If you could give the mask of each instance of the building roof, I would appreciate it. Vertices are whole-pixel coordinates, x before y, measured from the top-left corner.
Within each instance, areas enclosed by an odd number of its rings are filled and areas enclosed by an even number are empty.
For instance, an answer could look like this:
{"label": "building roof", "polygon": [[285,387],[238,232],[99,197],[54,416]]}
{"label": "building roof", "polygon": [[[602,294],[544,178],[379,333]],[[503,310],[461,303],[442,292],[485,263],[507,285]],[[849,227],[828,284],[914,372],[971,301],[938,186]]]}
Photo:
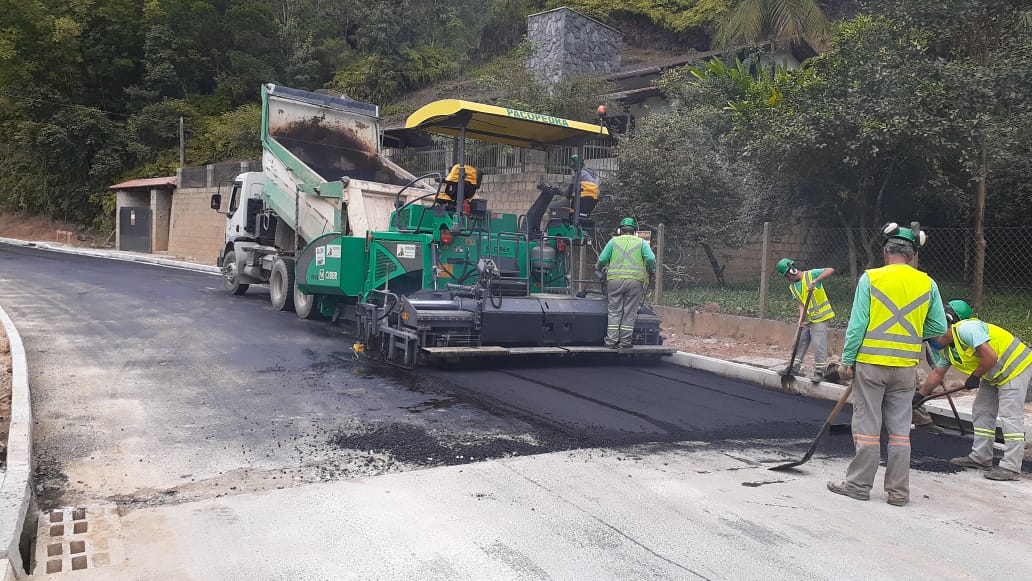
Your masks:
{"label": "building roof", "polygon": [[109,189],[114,190],[147,189],[164,189],[162,188],[174,189],[177,184],[177,180],[175,176],[168,177],[146,178],[131,180],[110,186]]}

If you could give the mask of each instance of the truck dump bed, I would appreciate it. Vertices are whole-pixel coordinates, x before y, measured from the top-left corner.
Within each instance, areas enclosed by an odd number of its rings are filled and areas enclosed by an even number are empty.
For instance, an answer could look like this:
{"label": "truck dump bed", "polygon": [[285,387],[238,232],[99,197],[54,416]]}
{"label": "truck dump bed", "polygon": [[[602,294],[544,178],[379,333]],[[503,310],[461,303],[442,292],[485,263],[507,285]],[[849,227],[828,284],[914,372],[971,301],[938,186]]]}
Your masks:
{"label": "truck dump bed", "polygon": [[[367,194],[393,202],[393,198],[401,186],[413,180],[414,176],[379,154],[380,123],[377,106],[356,101],[268,84],[263,87],[263,121],[262,126],[263,166],[266,182],[262,195],[265,203],[303,239],[309,241],[329,232],[354,231],[347,225],[364,226],[368,221],[367,214],[355,199]],[[354,220],[341,220],[345,203],[350,215],[353,203],[357,213]]]}

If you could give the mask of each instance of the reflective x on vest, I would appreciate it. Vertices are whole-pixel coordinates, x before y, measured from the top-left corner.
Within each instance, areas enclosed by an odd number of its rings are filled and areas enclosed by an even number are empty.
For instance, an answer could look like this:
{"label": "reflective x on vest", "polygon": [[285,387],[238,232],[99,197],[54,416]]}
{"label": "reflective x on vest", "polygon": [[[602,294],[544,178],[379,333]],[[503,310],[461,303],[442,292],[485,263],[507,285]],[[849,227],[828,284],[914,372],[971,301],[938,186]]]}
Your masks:
{"label": "reflective x on vest", "polygon": [[[1024,371],[1032,362],[1032,350],[1008,331],[992,324],[984,323],[988,329],[989,339],[989,346],[997,355],[997,363],[983,378],[992,385],[997,386],[1006,383]],[[958,331],[960,324],[969,321],[981,322],[977,319],[970,318],[953,325],[951,332],[954,341],[953,348],[946,351],[951,364],[959,371],[970,375],[978,366],[980,361],[975,352],[975,348],[967,345],[961,340]]]}
{"label": "reflective x on vest", "polygon": [[[916,365],[920,358],[924,317],[928,314],[932,280],[925,274],[909,267],[899,267],[892,265],[869,271],[871,299],[870,317],[867,330],[858,351],[857,361],[865,363],[896,367],[907,367]],[[894,293],[910,294],[922,288],[927,289],[915,298],[900,296],[902,300],[910,299],[906,304],[898,305],[881,286]],[[898,327],[902,332],[894,331]]]}
{"label": "reflective x on vest", "polygon": [[627,235],[620,235],[613,240],[611,261],[607,273],[607,278],[612,280],[621,279],[636,279],[647,283],[648,277],[641,251],[643,240],[635,236]]}

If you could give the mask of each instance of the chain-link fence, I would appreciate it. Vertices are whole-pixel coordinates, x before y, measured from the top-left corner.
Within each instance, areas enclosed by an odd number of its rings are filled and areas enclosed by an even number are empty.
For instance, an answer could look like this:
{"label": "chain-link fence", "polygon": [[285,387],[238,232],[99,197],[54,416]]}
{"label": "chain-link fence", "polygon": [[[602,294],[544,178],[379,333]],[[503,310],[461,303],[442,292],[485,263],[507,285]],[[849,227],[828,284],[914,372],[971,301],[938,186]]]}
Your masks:
{"label": "chain-link fence", "polygon": [[[787,283],[774,269],[780,258],[792,258],[800,269],[835,268],[835,275],[824,283],[837,313],[838,324],[845,326],[856,282],[865,269],[882,265],[881,234],[877,229],[846,229],[800,228],[788,233],[769,233],[765,245],[763,232],[758,232],[736,247],[707,247],[700,245],[664,245],[659,303],[690,308],[708,307],[732,314],[789,319],[795,315],[797,308],[787,288]],[[1032,330],[1032,228],[985,228],[985,253],[983,283],[984,307],[983,317],[990,313],[999,320],[1011,321],[1011,326]],[[927,242],[917,255],[917,267],[936,280],[944,299],[961,298],[971,301],[975,295],[975,233],[971,228],[926,228]]]}

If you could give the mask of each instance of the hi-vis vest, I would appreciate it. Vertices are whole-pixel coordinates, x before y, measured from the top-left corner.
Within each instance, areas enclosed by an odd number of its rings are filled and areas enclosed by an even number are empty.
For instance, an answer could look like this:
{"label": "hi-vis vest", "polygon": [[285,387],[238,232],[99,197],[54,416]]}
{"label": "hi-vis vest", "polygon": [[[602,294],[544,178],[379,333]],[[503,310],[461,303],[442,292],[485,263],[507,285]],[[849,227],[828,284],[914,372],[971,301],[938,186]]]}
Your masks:
{"label": "hi-vis vest", "polygon": [[607,280],[628,279],[635,279],[644,282],[648,282],[648,274],[642,252],[643,239],[633,235],[621,235],[613,238],[612,252],[607,272]]}
{"label": "hi-vis vest", "polygon": [[[989,347],[997,354],[998,362],[983,378],[991,384],[996,386],[1006,383],[1024,371],[1032,362],[1032,350],[1009,332],[1002,328],[983,322],[988,329],[989,339]],[[959,325],[967,321],[979,321],[972,317],[953,325],[951,331],[953,338],[953,347],[945,350],[952,366],[965,374],[970,374],[978,367],[980,360],[975,354],[975,348],[964,344],[959,337],[958,330]]]}
{"label": "hi-vis vest", "polygon": [[[813,323],[827,321],[835,316],[825,291],[823,285],[819,285],[812,291],[813,295],[808,306],[806,316],[806,321]],[[802,273],[802,278],[799,282],[790,284],[790,289],[793,294],[801,304],[805,304],[806,300],[806,294],[810,292],[808,287],[814,280],[813,271],[808,270]]]}
{"label": "hi-vis vest", "polygon": [[932,280],[928,275],[907,265],[896,264],[866,271],[869,277],[871,298],[869,323],[856,358],[858,362],[894,367],[910,367],[918,364],[922,350],[922,337],[926,316],[930,306]]}

